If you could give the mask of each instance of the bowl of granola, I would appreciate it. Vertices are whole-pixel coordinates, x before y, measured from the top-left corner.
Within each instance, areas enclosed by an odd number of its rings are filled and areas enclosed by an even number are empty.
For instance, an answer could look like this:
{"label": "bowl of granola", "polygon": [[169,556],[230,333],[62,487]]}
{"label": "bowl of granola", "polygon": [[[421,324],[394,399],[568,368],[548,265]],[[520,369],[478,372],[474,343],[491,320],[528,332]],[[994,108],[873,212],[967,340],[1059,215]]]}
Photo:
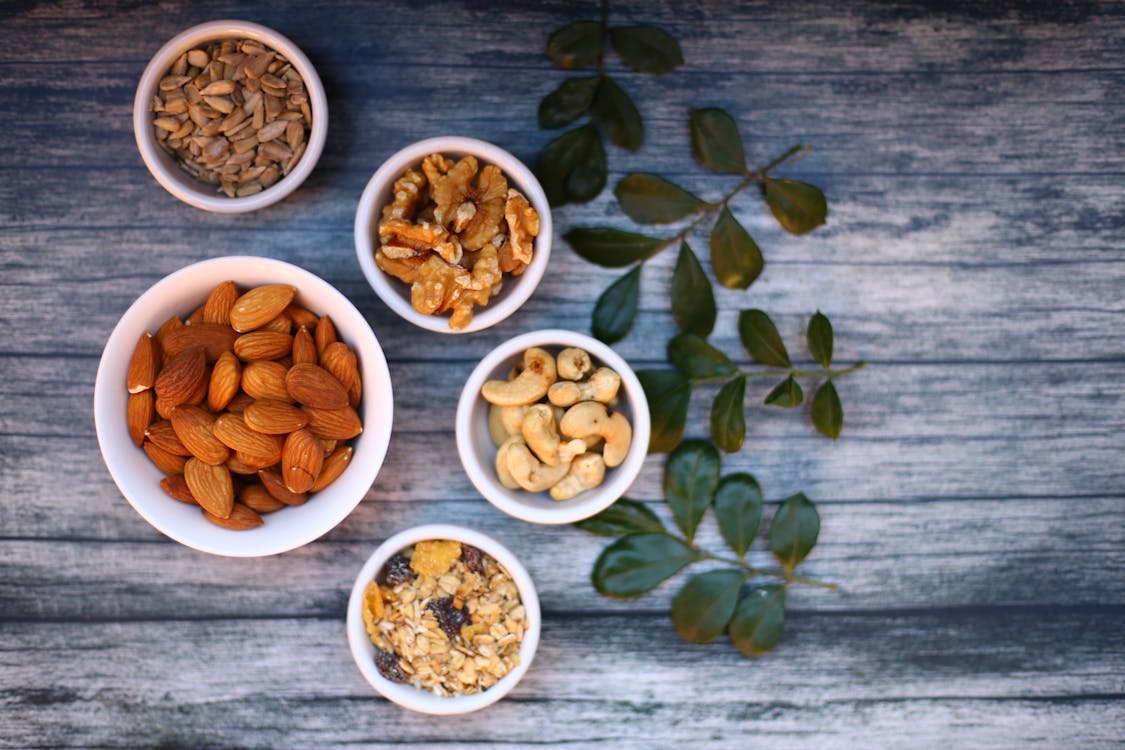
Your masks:
{"label": "bowl of granola", "polygon": [[539,641],[541,619],[537,593],[527,570],[509,550],[488,535],[456,525],[432,524],[413,528],[391,536],[375,550],[358,574],[350,596],[347,617],[347,633],[351,653],[362,675],[378,693],[407,709],[432,714],[461,714],[487,707],[510,692],[530,667]]}
{"label": "bowl of granola", "polygon": [[531,296],[547,268],[552,236],[550,207],[539,181],[523,163],[502,148],[476,139],[450,136],[426,139],[407,146],[387,159],[368,182],[357,208],[354,231],[358,262],[374,291],[392,310],[413,324],[435,332],[466,333],[485,329],[508,317]]}

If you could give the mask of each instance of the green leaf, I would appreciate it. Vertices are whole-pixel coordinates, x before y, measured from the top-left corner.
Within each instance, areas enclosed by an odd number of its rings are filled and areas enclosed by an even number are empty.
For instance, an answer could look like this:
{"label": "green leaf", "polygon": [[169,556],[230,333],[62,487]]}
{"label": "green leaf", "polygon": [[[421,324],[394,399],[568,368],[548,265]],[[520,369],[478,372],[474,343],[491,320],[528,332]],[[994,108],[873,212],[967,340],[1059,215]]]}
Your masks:
{"label": "green leaf", "polygon": [[691,383],[681,374],[674,370],[641,370],[636,373],[644,391],[650,412],[651,428],[648,453],[670,452],[679,444],[683,434],[692,388]]}
{"label": "green leaf", "polygon": [[560,28],[553,32],[548,39],[546,51],[548,58],[561,68],[568,69],[580,69],[596,64],[603,51],[605,39],[605,28],[601,23],[593,21],[579,21]]}
{"label": "green leaf", "polygon": [[539,106],[538,117],[540,127],[546,129],[558,128],[570,123],[586,112],[592,104],[598,85],[599,77],[594,76],[579,78],[568,78],[554,91],[544,97]]}
{"label": "green leaf", "polygon": [[687,641],[695,643],[709,643],[725,631],[734,613],[738,600],[740,590],[748,575],[738,569],[719,569],[693,576],[674,597],[671,608],[671,618],[677,632]]}
{"label": "green leaf", "polygon": [[736,124],[729,114],[720,108],[691,109],[690,124],[692,151],[695,158],[701,165],[718,172],[737,174],[747,173],[745,152]]}
{"label": "green leaf", "polygon": [[811,415],[815,428],[822,434],[833,439],[837,439],[842,429],[843,421],[843,412],[838,394],[831,380],[826,380],[815,392],[812,403]]}
{"label": "green leaf", "polygon": [[745,420],[744,405],[746,376],[739,376],[724,385],[713,402],[711,412],[711,433],[713,441],[722,450],[729,453],[736,452],[741,449],[745,436]]}
{"label": "green leaf", "polygon": [[689,378],[705,378],[718,377],[731,374],[737,371],[737,366],[722,352],[694,334],[687,333],[678,335],[668,341],[667,352],[668,360]]}
{"label": "green leaf", "polygon": [[644,173],[635,173],[627,176],[620,181],[614,191],[623,211],[636,222],[642,224],[654,224],[669,223],[677,221],[706,205],[704,201],[680,187],[657,175]]}
{"label": "green leaf", "polygon": [[562,236],[572,247],[578,255],[589,261],[605,267],[623,267],[651,257],[668,243],[666,239],[653,237],[611,228],[593,227],[578,227],[567,232]]}
{"label": "green leaf", "polygon": [[797,380],[793,376],[789,376],[788,378],[776,386],[766,397],[764,401],[765,405],[772,405],[787,408],[792,408],[800,405],[803,400],[803,391]]}
{"label": "green leaf", "polygon": [[558,206],[571,201],[584,202],[593,199],[604,189],[606,182],[606,156],[597,128],[590,123],[567,132],[547,144],[538,157],[536,170],[551,206]]}
{"label": "green leaf", "polygon": [[603,342],[612,343],[622,339],[629,331],[633,323],[638,305],[641,267],[639,263],[623,276],[611,284],[599,297],[594,308],[591,327],[593,335]]}
{"label": "green leaf", "polygon": [[594,101],[594,110],[609,140],[615,144],[632,152],[637,151],[643,143],[644,131],[640,114],[630,96],[623,90],[608,76],[603,76]]}
{"label": "green leaf", "polygon": [[704,338],[710,334],[714,327],[717,311],[711,284],[696,256],[685,240],[681,245],[671,283],[671,305],[672,315],[678,327],[682,332],[695,334]]}
{"label": "green leaf", "polygon": [[741,653],[748,656],[760,656],[772,650],[780,640],[783,631],[785,618],[785,588],[779,584],[767,584],[750,589],[738,604],[730,624],[729,631],[731,640]]}
{"label": "green leaf", "polygon": [[762,192],[769,207],[774,216],[785,230],[796,235],[805,234],[826,222],[828,208],[825,196],[819,189],[806,183],[790,180],[765,177],[762,184]]}
{"label": "green leaf", "polygon": [[663,484],[664,494],[679,528],[683,531],[689,542],[693,540],[695,531],[709,506],[719,481],[720,457],[714,446],[705,440],[685,440],[671,454],[665,464]]}
{"label": "green leaf", "polygon": [[782,502],[772,521],[769,534],[770,547],[777,560],[787,572],[791,572],[806,557],[816,544],[820,526],[820,519],[815,505],[802,493],[797,493]]}
{"label": "green leaf", "polygon": [[739,334],[743,345],[754,360],[762,364],[778,367],[790,367],[791,363],[785,346],[775,325],[766,313],[758,309],[741,310],[738,323]]}
{"label": "green leaf", "polygon": [[829,319],[818,310],[811,318],[807,330],[807,342],[810,353],[819,364],[826,369],[830,368],[833,354],[833,330]]}
{"label": "green leaf", "polygon": [[595,561],[591,579],[596,590],[605,596],[620,597],[631,597],[640,595],[652,589],[687,565],[701,559],[701,555],[678,539],[661,533],[629,534],[606,547]]}
{"label": "green leaf", "polygon": [[642,25],[614,28],[610,30],[611,41],[624,62],[637,72],[659,75],[667,73],[683,64],[684,60],[678,43],[666,32],[655,26]]}
{"label": "green leaf", "polygon": [[736,554],[741,558],[749,549],[759,529],[763,502],[760,486],[752,475],[745,473],[735,473],[722,478],[715,495],[714,503],[716,516],[722,537]]}
{"label": "green leaf", "polygon": [[659,518],[643,503],[623,497],[619,499],[611,506],[598,514],[575,523],[575,527],[600,536],[618,536],[635,533],[662,533],[666,530]]}
{"label": "green leaf", "polygon": [[756,280],[763,270],[764,262],[760,249],[746,230],[734,217],[728,208],[724,206],[715,225],[710,238],[711,261],[717,280],[725,287],[735,289],[746,289]]}

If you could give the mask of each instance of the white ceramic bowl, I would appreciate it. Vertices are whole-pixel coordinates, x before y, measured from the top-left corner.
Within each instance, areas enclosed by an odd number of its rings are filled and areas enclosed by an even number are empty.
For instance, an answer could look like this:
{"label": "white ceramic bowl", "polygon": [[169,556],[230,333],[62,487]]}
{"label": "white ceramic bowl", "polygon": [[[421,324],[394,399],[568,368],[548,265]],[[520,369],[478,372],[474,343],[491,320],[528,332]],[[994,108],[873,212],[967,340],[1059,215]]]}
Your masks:
{"label": "white ceramic bowl", "polygon": [[[239,20],[217,20],[191,27],[170,40],[158,51],[147,65],[138,85],[133,108],[133,123],[135,138],[142,157],[151,174],[162,186],[179,199],[193,206],[217,213],[241,213],[265,207],[283,199],[295,190],[313,170],[323,150],[328,129],[327,101],[323,85],[310,61],[294,43],[277,31],[258,24]],[[253,39],[285,56],[303,78],[313,118],[305,153],[290,173],[270,187],[250,196],[231,198],[217,191],[217,187],[198,181],[178,166],[174,158],[161,148],[154,135],[150,105],[159,83],[176,59],[184,52],[206,42],[223,39]]]}
{"label": "white ceramic bowl", "polygon": [[[125,498],[153,527],[180,543],[208,553],[239,557],[263,556],[287,551],[312,541],[333,528],[351,512],[370,488],[385,457],[392,425],[392,386],[384,354],[367,321],[339,291],[312,273],[282,261],[259,257],[224,257],[193,264],[167,276],[141,295],[122,316],[105,346],[96,377],[94,397],[94,416],[98,440],[107,467]],[[132,352],[144,330],[153,333],[172,315],[185,316],[202,303],[216,283],[231,279],[243,289],[267,283],[286,283],[297,288],[296,301],[319,315],[330,315],[340,338],[356,350],[364,383],[359,411],[365,431],[353,441],[354,453],[349,466],[337,480],[301,506],[285,508],[266,516],[264,525],[245,531],[232,531],[214,525],[203,518],[199,508],[171,500],[158,485],[163,474],[131,440],[126,427],[126,374]]]}
{"label": "white ceramic bowl", "polygon": [[[384,303],[403,318],[424,329],[444,333],[469,333],[487,328],[507,318],[525,302],[534,291],[547,268],[552,239],[552,227],[550,206],[540,184],[532,172],[510,153],[492,144],[472,138],[447,136],[427,139],[409,145],[387,159],[368,182],[358,205],[355,222],[355,243],[358,261],[369,283]],[[409,285],[385,273],[376,265],[374,255],[378,245],[377,228],[382,207],[390,202],[393,183],[410,167],[418,168],[424,158],[433,153],[440,153],[455,159],[469,154],[476,156],[481,165],[492,164],[500,167],[512,186],[521,191],[540,215],[540,230],[536,239],[533,259],[523,274],[517,277],[505,273],[502,290],[487,305],[474,307],[472,321],[462,330],[452,330],[449,325],[449,315],[424,315],[411,306]]]}
{"label": "white ceramic bowl", "polygon": [[[549,524],[573,523],[602,511],[623,495],[641,470],[647,453],[651,426],[648,405],[640,382],[625,360],[605,344],[591,337],[571,331],[549,329],[530,332],[506,341],[486,355],[470,375],[459,398],[455,428],[458,451],[465,470],[477,490],[492,504],[509,515],[534,523]],[[565,501],[554,501],[547,492],[535,493],[505,488],[498,480],[495,468],[496,447],[489,434],[488,423],[489,404],[480,394],[482,385],[489,379],[506,379],[512,367],[522,361],[524,350],[534,346],[541,347],[554,354],[566,347],[580,347],[590,354],[596,366],[604,365],[616,371],[622,380],[618,403],[613,409],[627,416],[632,426],[632,443],[623,464],[607,469],[603,484]]]}
{"label": "white ceramic bowl", "polygon": [[[360,571],[353,585],[347,612],[347,634],[351,652],[356,663],[367,682],[385,697],[403,707],[424,713],[444,715],[465,713],[483,708],[497,701],[512,690],[529,668],[536,652],[540,636],[541,618],[538,597],[533,583],[525,568],[510,551],[494,539],[484,534],[467,528],[445,524],[432,524],[412,528],[394,535],[377,548]],[[493,558],[508,572],[516,586],[525,609],[529,626],[524,635],[519,652],[520,664],[487,690],[476,694],[444,697],[389,680],[380,675],[373,661],[375,649],[367,634],[362,615],[364,589],[376,576],[390,557],[418,542],[436,539],[457,541],[475,546]]]}

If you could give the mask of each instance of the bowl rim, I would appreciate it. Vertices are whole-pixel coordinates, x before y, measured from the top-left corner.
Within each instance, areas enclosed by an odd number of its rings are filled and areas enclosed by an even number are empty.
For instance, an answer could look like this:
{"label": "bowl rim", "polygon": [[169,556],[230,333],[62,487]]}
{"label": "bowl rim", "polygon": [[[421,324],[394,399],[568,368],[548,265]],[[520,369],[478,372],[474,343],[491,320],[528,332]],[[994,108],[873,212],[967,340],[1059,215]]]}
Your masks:
{"label": "bowl rim", "polygon": [[[257,23],[235,19],[220,19],[192,26],[171,38],[150,59],[138,83],[134,100],[132,117],[135,140],[146,167],[159,184],[178,199],[195,207],[216,213],[229,214],[247,212],[268,206],[285,198],[300,186],[316,166],[325,144],[328,130],[328,110],[325,89],[312,63],[297,45],[278,31]],[[305,152],[292,171],[272,186],[250,196],[230,198],[197,181],[178,167],[172,158],[157,143],[152,131],[150,103],[160,79],[180,54],[202,42],[228,38],[246,38],[255,40],[285,55],[297,70],[304,81],[313,117]]]}
{"label": "bowl rim", "polygon": [[[367,182],[356,210],[354,234],[357,259],[368,282],[379,298],[398,315],[417,326],[430,331],[449,334],[464,334],[483,330],[505,319],[521,307],[534,292],[547,269],[553,237],[551,210],[545,192],[532,171],[511,153],[496,145],[476,138],[449,135],[427,138],[410,144],[400,149],[386,159]],[[504,283],[513,287],[506,297],[493,299],[487,306],[474,308],[473,318],[464,329],[450,329],[448,315],[425,315],[413,309],[409,301],[409,286],[385,273],[375,264],[373,230],[377,222],[376,203],[384,189],[389,189],[407,167],[417,166],[425,156],[435,152],[458,155],[470,154],[499,167],[524,194],[540,215],[540,230],[535,242],[535,255],[524,273],[516,278],[507,274]]]}
{"label": "bowl rim", "polygon": [[[168,538],[199,551],[227,557],[261,557],[289,551],[318,539],[343,521],[362,501],[381,469],[387,453],[393,420],[393,392],[389,369],[379,341],[364,317],[341,292],[312,272],[285,261],[259,256],[224,256],[190,264],[163,277],[140,295],[119,318],[103,349],[95,379],[93,407],[96,434],[103,461],[123,497],[143,519]],[[365,487],[352,500],[342,484],[335,494],[325,495],[322,511],[294,526],[295,530],[278,538],[268,524],[258,529],[216,535],[211,525],[183,527],[150,512],[148,497],[178,505],[153,484],[152,496],[134,497],[138,480],[128,471],[138,449],[128,436],[123,413],[115,411],[115,404],[125,393],[124,384],[129,358],[142,332],[160,326],[149,321],[145,310],[168,300],[182,299],[184,281],[200,275],[214,275],[217,281],[229,278],[245,287],[247,277],[261,277],[297,285],[299,298],[302,294],[331,300],[335,309],[342,310],[346,317],[342,320],[334,311],[333,318],[344,339],[352,341],[360,357],[364,381],[364,433],[356,439],[357,450],[344,476],[353,471],[349,483]],[[300,513],[302,508],[315,507],[315,502],[286,511]],[[375,408],[384,419],[372,421]],[[206,529],[206,533],[194,533],[191,528]],[[331,486],[321,493],[333,493]],[[198,524],[208,524],[200,516]],[[362,346],[358,342],[370,337]]]}
{"label": "bowl rim", "polygon": [[[412,527],[394,534],[377,547],[357,574],[349,597],[346,620],[346,631],[352,656],[360,672],[369,684],[387,699],[407,709],[434,715],[460,714],[478,710],[494,703],[509,693],[528,670],[537,651],[541,628],[541,614],[538,596],[534,583],[525,567],[508,548],[490,535],[459,525],[436,523]],[[374,647],[367,634],[362,615],[364,589],[383,565],[393,554],[415,543],[434,539],[444,539],[460,541],[477,547],[495,559],[508,573],[516,585],[530,625],[521,642],[519,664],[493,686],[478,694],[443,697],[406,685],[393,682],[379,675],[373,664]]]}
{"label": "bowl rim", "polygon": [[[651,416],[642,386],[631,366],[607,344],[585,334],[563,329],[541,329],[522,334],[501,343],[482,358],[467,379],[458,402],[455,421],[455,431],[458,453],[466,473],[480,494],[501,511],[525,521],[541,524],[565,524],[585,519],[607,508],[627,491],[641,471],[647,454],[651,430]],[[499,484],[491,465],[480,460],[476,452],[472,424],[474,410],[485,402],[479,393],[484,381],[494,376],[503,364],[533,346],[550,348],[581,347],[602,364],[615,370],[622,378],[622,390],[632,413],[632,443],[623,464],[607,470],[606,480],[600,487],[566,501],[530,502],[522,498],[542,497],[546,494],[508,490]],[[487,446],[493,444],[486,434]],[[483,422],[487,434],[487,419]]]}

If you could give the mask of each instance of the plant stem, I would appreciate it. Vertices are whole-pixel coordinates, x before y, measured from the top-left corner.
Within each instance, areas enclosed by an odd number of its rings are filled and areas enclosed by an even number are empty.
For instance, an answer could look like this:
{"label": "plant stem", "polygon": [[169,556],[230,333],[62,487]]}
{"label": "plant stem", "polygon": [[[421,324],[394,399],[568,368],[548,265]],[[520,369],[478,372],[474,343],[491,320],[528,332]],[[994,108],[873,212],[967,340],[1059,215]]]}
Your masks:
{"label": "plant stem", "polygon": [[[766,576],[781,579],[791,583],[798,583],[828,590],[838,590],[839,586],[835,584],[798,576],[794,576],[783,571],[756,567],[748,565],[744,559],[736,559],[710,553],[698,547],[693,543],[689,543],[690,547],[702,555],[704,559],[708,559],[736,566],[742,569],[750,576]],[[680,539],[686,543],[686,540]]]}
{"label": "plant stem", "polygon": [[739,369],[732,373],[707,377],[692,378],[690,381],[693,385],[719,381],[724,381],[736,376],[751,378],[773,378],[787,375],[797,378],[837,378],[847,375],[864,368],[867,363],[862,360],[853,365],[842,369],[832,369],[817,371],[809,371],[792,368],[785,370],[778,369],[761,371],[750,371]]}

